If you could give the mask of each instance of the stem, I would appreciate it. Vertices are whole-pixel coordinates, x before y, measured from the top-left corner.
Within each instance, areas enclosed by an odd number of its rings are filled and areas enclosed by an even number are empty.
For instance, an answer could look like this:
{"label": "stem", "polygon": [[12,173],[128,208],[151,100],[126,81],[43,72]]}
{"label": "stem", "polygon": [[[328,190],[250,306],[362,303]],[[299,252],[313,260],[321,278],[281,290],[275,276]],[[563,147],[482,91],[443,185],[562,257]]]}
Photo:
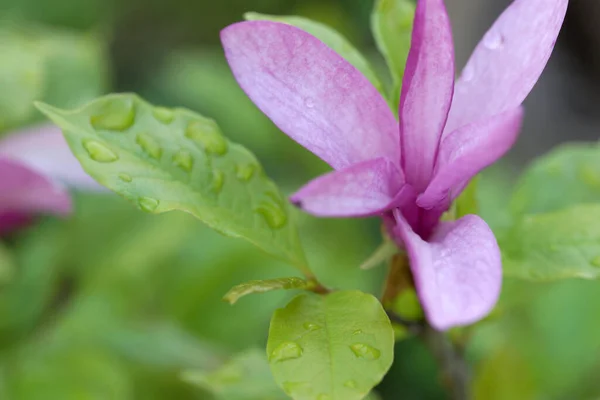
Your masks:
{"label": "stem", "polygon": [[453,400],[466,400],[470,399],[470,376],[468,366],[464,358],[444,332],[437,331],[427,324],[422,331],[421,336],[425,343],[436,359],[441,369],[442,378],[443,382],[451,394]]}

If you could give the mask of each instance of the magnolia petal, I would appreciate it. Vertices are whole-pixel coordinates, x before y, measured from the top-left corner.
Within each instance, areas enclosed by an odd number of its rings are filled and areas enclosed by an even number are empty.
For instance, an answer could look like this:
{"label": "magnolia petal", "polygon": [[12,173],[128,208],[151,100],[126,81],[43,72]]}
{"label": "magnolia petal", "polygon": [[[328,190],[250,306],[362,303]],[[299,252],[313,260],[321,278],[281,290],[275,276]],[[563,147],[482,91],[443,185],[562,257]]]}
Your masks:
{"label": "magnolia petal", "polygon": [[314,215],[329,217],[358,217],[376,215],[390,209],[402,200],[401,191],[403,180],[402,174],[392,162],[383,158],[379,158],[359,163],[342,170],[332,172],[322,176],[310,182],[291,197],[290,200],[305,211]]}
{"label": "magnolia petal", "polygon": [[492,164],[505,154],[512,146],[517,138],[521,128],[523,117],[523,110],[521,106],[498,115],[465,126],[453,132],[443,139],[439,151],[436,168],[436,173],[432,181],[425,191],[416,201],[419,206],[427,209],[438,206],[445,201],[448,205],[452,200],[457,197],[471,179],[484,168]]}
{"label": "magnolia petal", "polygon": [[291,25],[267,21],[249,21],[232,25],[221,31],[221,38],[227,59],[235,77],[242,88],[257,106],[285,133],[336,169],[341,169],[356,163],[379,157],[385,157],[391,160],[399,160],[399,143],[397,122],[386,101],[367,79],[357,69],[315,37]]}
{"label": "magnolia petal", "polygon": [[38,173],[24,165],[10,159],[0,158],[0,214],[11,213],[22,213],[26,214],[41,213],[48,213],[52,214],[65,215],[71,212],[72,205],[69,194],[65,189],[43,175]]}
{"label": "magnolia petal", "polygon": [[544,69],[553,49],[565,16],[568,0],[515,0],[498,19],[476,48],[456,85],[453,103],[445,133],[448,134],[457,128],[477,120],[504,112],[520,105],[532,89]]}
{"label": "magnolia petal", "polygon": [[58,127],[50,124],[45,124],[28,128],[24,130],[12,133],[0,140],[0,157],[13,160],[52,179],[59,181],[68,185],[89,190],[103,190],[103,188],[84,172],[78,161],[71,152],[67,143]]}
{"label": "magnolia petal", "polygon": [[408,253],[417,292],[429,323],[437,330],[445,330],[455,326],[468,325],[485,317],[494,307],[500,294],[502,275],[500,251],[493,233],[482,219],[474,215],[468,215],[456,221],[440,223],[428,241],[424,241],[419,235],[415,234],[399,212],[395,212],[397,224],[395,232],[404,245]]}
{"label": "magnolia petal", "polygon": [[438,146],[452,100],[454,81],[454,49],[450,23],[443,0],[419,0],[417,4],[411,45],[403,82],[399,111],[401,136],[402,164],[406,179],[418,192],[424,190],[432,175]]}

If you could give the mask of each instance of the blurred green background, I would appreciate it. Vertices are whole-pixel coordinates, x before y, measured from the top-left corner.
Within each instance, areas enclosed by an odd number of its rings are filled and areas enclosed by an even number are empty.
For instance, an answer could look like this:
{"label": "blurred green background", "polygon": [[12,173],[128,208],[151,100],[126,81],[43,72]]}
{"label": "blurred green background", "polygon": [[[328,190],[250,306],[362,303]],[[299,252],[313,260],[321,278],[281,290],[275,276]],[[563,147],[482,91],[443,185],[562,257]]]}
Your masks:
{"label": "blurred green background", "polygon": [[[264,349],[270,316],[276,307],[283,306],[292,293],[275,293],[246,297],[233,307],[221,301],[223,294],[232,286],[247,280],[296,275],[293,269],[267,257],[243,242],[218,236],[184,213],[150,217],[113,194],[75,194],[76,213],[66,220],[49,218],[0,241],[0,400],[193,399],[257,400],[285,398],[275,389],[270,397],[251,394],[259,376],[245,382],[237,366],[227,367],[228,361],[249,349]],[[244,11],[301,15],[325,22],[342,32],[383,70],[383,62],[375,52],[369,29],[371,0],[0,0],[0,109],[4,112],[0,127],[3,133],[42,120],[30,103],[40,99],[58,106],[74,106],[108,92],[136,91],[154,104],[187,107],[217,120],[226,135],[255,152],[270,175],[289,193],[328,168],[281,133],[254,107],[237,86],[226,65],[218,40],[219,29],[241,19]],[[594,399],[600,395],[597,373],[600,363],[600,283],[571,280],[553,284],[536,284],[506,280],[502,300],[493,318],[460,334],[471,339],[465,349],[475,373],[474,391],[478,399]],[[379,295],[385,270],[365,271],[357,269],[381,241],[376,220],[327,220],[298,214],[303,242],[316,273],[324,283],[337,288],[358,288]],[[434,361],[417,339],[408,338],[397,343],[394,366],[377,391],[381,399],[444,399]],[[483,215],[490,224],[500,226],[516,162],[486,172],[478,189]],[[556,137],[534,147],[519,147],[515,160],[523,163],[546,146],[571,137]],[[534,134],[546,125],[530,118],[524,135]],[[498,11],[506,2],[489,0],[491,10]],[[451,15],[459,15],[460,6],[448,0]],[[246,389],[236,392],[225,388],[238,385]],[[555,86],[542,80],[546,92]],[[463,31],[455,37],[471,37]]]}

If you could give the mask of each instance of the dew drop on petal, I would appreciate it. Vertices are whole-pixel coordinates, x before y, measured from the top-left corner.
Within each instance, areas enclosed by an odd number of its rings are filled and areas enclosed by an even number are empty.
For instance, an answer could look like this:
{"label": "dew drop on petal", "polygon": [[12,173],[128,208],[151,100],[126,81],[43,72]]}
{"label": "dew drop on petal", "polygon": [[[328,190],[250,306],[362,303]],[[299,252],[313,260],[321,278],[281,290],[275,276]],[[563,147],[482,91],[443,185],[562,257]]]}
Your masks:
{"label": "dew drop on petal", "polygon": [[381,354],[379,350],[373,347],[363,343],[356,343],[351,345],[350,344],[350,348],[356,357],[371,360],[375,360],[379,359]]}
{"label": "dew drop on petal", "polygon": [[490,31],[484,36],[483,43],[485,47],[491,50],[495,50],[499,49],[503,46],[504,42],[504,38],[501,33],[498,32],[493,30],[494,31]]}
{"label": "dew drop on petal", "polygon": [[92,160],[102,163],[108,163],[113,162],[119,159],[118,155],[110,149],[105,145],[95,140],[86,140],[83,142],[83,146]]}
{"label": "dew drop on petal", "polygon": [[269,357],[269,361],[280,362],[300,358],[303,352],[303,350],[298,343],[289,341],[283,342],[272,351]]}
{"label": "dew drop on petal", "polygon": [[467,82],[471,81],[474,77],[475,73],[475,69],[474,66],[469,63],[465,67],[462,72],[461,78],[460,78],[462,82]]}

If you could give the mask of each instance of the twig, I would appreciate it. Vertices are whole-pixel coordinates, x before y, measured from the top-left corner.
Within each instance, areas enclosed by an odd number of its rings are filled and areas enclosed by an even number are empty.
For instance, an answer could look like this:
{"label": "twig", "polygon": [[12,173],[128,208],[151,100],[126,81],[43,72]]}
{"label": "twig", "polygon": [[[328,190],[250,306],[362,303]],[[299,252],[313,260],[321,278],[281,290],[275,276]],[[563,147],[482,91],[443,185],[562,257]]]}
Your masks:
{"label": "twig", "polygon": [[470,377],[469,368],[462,354],[457,349],[445,333],[434,330],[430,325],[425,325],[421,335],[425,343],[437,360],[441,370],[443,382],[451,394],[453,400],[466,400],[470,399]]}

